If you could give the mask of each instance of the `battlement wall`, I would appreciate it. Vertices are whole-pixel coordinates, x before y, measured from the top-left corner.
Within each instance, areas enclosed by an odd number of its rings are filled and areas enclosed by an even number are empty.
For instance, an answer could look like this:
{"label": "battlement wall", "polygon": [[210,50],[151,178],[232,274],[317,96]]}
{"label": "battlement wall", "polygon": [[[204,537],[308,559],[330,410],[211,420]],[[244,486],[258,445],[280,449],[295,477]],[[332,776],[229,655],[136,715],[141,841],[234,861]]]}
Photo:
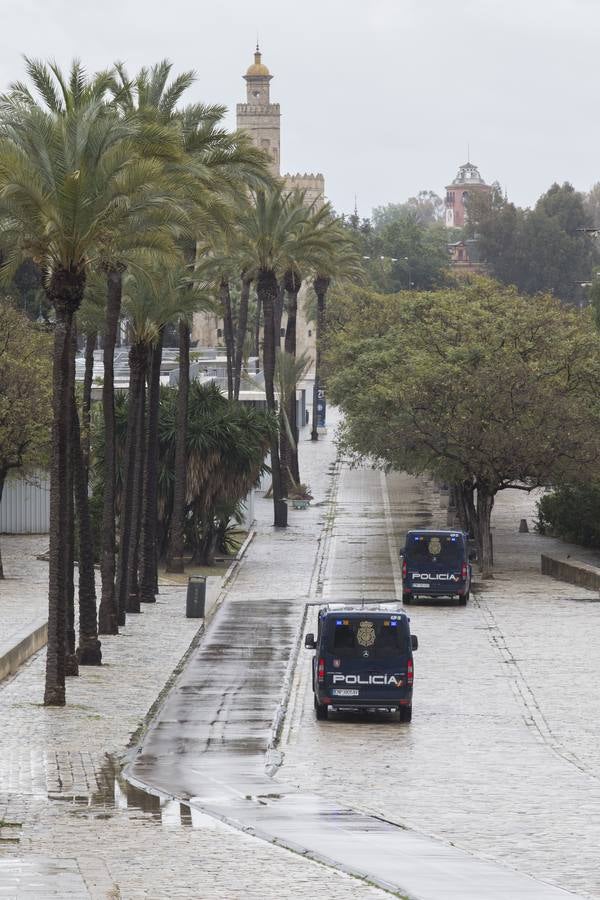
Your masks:
{"label": "battlement wall", "polygon": [[238,103],[236,106],[236,112],[238,116],[241,115],[257,116],[266,115],[271,116],[275,115],[280,116],[280,104],[278,103],[258,105],[243,103]]}

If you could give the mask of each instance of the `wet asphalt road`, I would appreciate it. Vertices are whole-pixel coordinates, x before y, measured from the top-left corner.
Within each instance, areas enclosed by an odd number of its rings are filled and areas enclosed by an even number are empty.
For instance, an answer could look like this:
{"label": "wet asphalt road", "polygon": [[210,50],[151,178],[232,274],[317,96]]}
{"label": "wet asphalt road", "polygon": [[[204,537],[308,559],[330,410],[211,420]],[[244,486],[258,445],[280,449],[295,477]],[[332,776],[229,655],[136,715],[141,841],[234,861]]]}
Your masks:
{"label": "wet asphalt road", "polygon": [[[277,532],[263,524],[201,645],[196,650],[144,740],[142,749],[125,774],[135,782],[189,802],[192,806],[267,839],[367,878],[380,886],[428,900],[513,900],[518,897],[545,900],[573,895],[392,824],[271,779],[265,772],[266,753],[272,739],[273,722],[297,644],[306,603],[335,599],[394,599],[395,587],[389,576],[390,550],[385,516],[386,492],[382,490],[382,475],[368,470],[342,470],[341,482],[331,465],[332,449],[324,442],[315,450],[311,483],[322,498],[329,489],[328,503],[301,513],[290,513],[290,528]],[[413,482],[405,501],[407,522],[427,524],[432,518],[429,487]],[[263,518],[270,516],[270,509],[263,509]]]}

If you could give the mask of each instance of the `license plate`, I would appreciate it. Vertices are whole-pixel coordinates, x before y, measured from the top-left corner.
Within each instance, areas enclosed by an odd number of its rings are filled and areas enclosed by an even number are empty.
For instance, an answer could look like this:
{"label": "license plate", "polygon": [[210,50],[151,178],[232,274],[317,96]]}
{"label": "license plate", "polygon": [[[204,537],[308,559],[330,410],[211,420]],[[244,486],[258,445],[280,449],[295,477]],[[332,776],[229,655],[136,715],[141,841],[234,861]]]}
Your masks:
{"label": "license plate", "polygon": [[413,582],[413,589],[417,588],[422,589],[428,589],[430,588],[430,584],[426,582],[423,583],[419,582]]}
{"label": "license plate", "polygon": [[354,697],[359,695],[359,691],[354,689],[334,689],[332,692],[333,695],[338,696],[350,696]]}

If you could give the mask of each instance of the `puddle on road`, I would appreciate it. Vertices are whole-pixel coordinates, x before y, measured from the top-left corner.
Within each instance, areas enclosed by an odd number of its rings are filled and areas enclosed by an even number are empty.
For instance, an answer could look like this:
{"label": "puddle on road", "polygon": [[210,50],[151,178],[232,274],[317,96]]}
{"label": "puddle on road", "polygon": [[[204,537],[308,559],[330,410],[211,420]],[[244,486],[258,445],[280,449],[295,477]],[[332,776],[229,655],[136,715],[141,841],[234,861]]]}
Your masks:
{"label": "puddle on road", "polygon": [[98,789],[89,794],[48,793],[49,800],[70,806],[69,813],[79,819],[104,820],[125,812],[133,818],[144,818],[147,822],[166,827],[180,827],[196,829],[216,828],[222,826],[216,820],[179,801],[160,797],[149,793],[131,784],[123,777],[120,764],[111,757],[107,757],[97,777]]}

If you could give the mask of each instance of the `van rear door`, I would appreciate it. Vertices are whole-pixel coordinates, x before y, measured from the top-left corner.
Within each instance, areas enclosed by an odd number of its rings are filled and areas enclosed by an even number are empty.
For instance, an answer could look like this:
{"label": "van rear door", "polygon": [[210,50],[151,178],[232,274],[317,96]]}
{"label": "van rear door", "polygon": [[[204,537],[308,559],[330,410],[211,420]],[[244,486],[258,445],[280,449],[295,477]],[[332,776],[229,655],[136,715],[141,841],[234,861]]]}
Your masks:
{"label": "van rear door", "polygon": [[327,618],[325,625],[326,631],[324,637],[326,683],[324,689],[335,705],[336,700],[350,704],[355,700],[358,705],[367,705],[369,701],[391,705],[405,698],[410,690],[408,683],[408,662],[411,656],[409,628],[406,617],[397,615],[373,616],[366,612]]}

